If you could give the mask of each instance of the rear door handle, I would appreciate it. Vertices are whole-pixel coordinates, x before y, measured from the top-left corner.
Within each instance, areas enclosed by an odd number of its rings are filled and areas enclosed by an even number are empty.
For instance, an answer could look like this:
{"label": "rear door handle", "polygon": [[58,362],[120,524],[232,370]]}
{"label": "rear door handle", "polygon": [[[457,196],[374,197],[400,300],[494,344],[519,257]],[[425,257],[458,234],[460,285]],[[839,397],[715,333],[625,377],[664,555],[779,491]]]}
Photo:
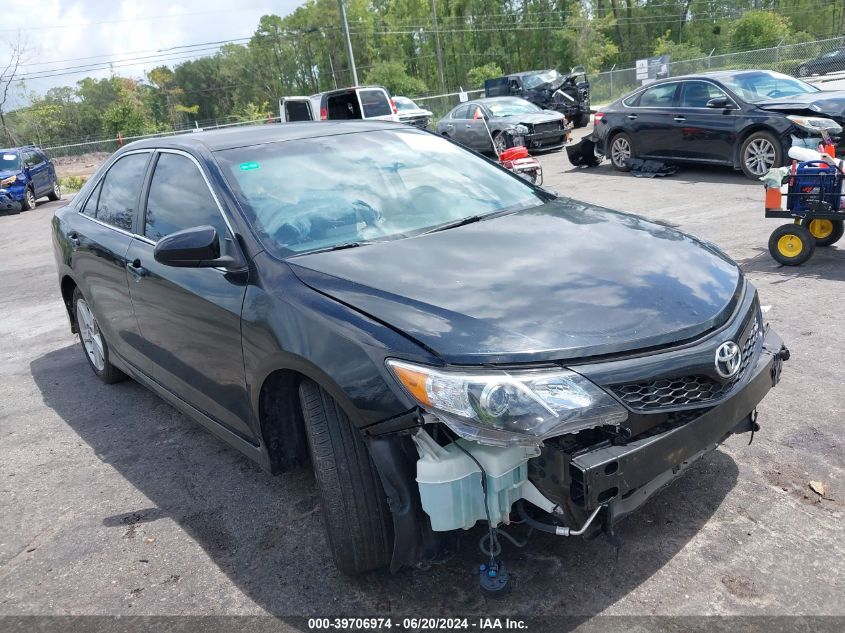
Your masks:
{"label": "rear door handle", "polygon": [[136,277],[136,280],[146,276],[146,269],[142,267],[139,259],[135,259],[135,260],[131,262],[126,264],[126,269],[132,274]]}
{"label": "rear door handle", "polygon": [[635,120],[637,119],[637,115],[633,114],[630,114],[626,117],[630,120]]}
{"label": "rear door handle", "polygon": [[81,242],[79,238],[77,233],[74,231],[68,234],[67,235],[68,241],[74,246],[80,246]]}
{"label": "rear door handle", "polygon": [[464,126],[468,129],[471,129],[472,125],[471,127],[471,124],[467,124]]}
{"label": "rear door handle", "polygon": [[682,122],[686,121],[686,118],[682,116],[675,116],[674,119],[674,121],[678,122]]}

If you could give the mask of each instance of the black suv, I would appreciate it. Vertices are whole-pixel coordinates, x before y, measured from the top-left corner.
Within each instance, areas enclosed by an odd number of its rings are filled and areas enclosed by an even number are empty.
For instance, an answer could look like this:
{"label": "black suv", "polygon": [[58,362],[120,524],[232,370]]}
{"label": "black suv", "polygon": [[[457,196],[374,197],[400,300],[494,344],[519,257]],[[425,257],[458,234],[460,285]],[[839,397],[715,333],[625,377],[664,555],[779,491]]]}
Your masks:
{"label": "black suv", "polygon": [[521,97],[545,109],[554,110],[563,113],[574,127],[584,127],[590,123],[590,85],[583,67],[576,65],[568,75],[562,75],[555,69],[527,71],[486,80],[484,84],[485,97],[504,96],[516,96]]}
{"label": "black suv", "polygon": [[[130,376],[273,473],[309,462],[314,469],[331,550],[339,569],[349,573],[416,565],[441,556],[455,533],[484,520],[492,529],[519,516],[539,529],[565,536],[605,531],[731,434],[756,430],[755,407],[778,381],[785,350],[779,337],[764,325],[756,290],[733,262],[713,246],[651,221],[553,195],[455,143],[425,131],[385,122],[332,121],[250,127],[137,141],[119,150],[53,218],[53,239],[61,296],[88,365],[107,384]],[[582,248],[561,248],[561,238]]]}

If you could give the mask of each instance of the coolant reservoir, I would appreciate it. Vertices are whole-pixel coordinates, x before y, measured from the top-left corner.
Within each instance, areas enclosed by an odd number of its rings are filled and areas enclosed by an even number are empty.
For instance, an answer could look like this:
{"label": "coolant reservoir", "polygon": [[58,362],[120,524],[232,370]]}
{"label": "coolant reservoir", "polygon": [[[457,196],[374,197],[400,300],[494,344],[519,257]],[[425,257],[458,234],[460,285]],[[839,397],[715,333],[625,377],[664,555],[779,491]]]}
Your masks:
{"label": "coolant reservoir", "polygon": [[[461,528],[470,529],[479,520],[487,520],[481,483],[481,472],[475,462],[454,443],[443,447],[433,440],[422,428],[413,436],[420,458],[417,463],[417,480],[423,509],[430,516],[433,531],[447,531]],[[527,483],[527,460],[540,454],[539,448],[534,446],[493,447],[459,439],[458,443],[482,465],[487,474],[487,493],[491,524],[495,526],[507,521],[512,504],[522,496],[522,486]]]}

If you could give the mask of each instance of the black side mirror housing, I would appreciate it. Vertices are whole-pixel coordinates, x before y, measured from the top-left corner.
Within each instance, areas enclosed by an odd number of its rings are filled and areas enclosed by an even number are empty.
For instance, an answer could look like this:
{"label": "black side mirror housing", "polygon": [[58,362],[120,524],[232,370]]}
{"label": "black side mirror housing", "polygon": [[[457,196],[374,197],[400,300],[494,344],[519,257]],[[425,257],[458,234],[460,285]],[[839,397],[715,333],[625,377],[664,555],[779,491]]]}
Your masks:
{"label": "black side mirror housing", "polygon": [[717,109],[732,109],[729,100],[725,97],[717,97],[709,100],[706,104],[706,108]]}
{"label": "black side mirror housing", "polygon": [[191,267],[195,268],[210,267],[225,267],[235,263],[232,257],[221,257],[220,239],[215,228],[208,226],[197,226],[173,233],[161,239],[156,245],[154,251],[154,259],[161,264],[174,267]]}

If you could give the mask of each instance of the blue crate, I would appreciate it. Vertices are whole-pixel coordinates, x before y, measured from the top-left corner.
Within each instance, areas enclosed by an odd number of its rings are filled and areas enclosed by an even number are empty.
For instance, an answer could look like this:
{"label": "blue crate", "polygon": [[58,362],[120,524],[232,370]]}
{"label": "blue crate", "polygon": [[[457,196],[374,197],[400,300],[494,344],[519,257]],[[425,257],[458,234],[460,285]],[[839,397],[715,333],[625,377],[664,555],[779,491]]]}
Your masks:
{"label": "blue crate", "polygon": [[803,162],[798,164],[794,175],[789,176],[789,184],[787,196],[787,209],[796,212],[811,211],[815,210],[814,205],[820,201],[828,203],[833,211],[839,211],[842,193],[842,176],[837,169],[831,166],[824,167],[822,163],[814,162]]}

